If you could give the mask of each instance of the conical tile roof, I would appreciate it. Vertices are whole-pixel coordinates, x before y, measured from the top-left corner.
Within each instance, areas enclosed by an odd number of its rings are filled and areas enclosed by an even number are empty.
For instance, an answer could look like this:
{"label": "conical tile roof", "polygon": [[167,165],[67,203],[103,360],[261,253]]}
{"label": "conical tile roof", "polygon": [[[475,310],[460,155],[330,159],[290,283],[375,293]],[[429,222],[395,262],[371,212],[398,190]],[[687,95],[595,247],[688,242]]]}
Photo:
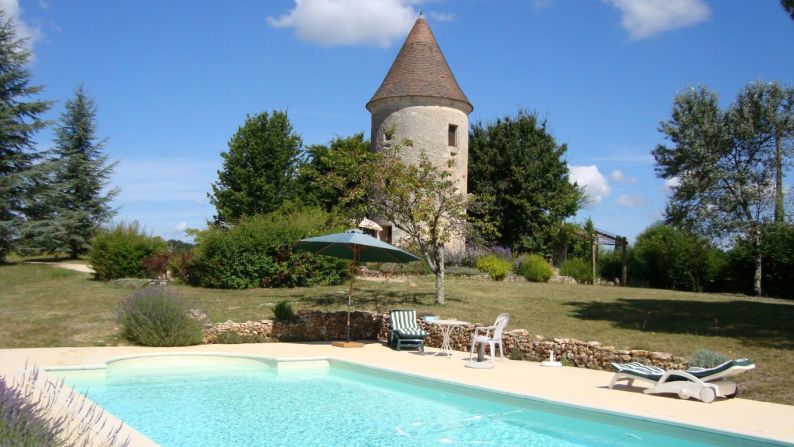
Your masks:
{"label": "conical tile roof", "polygon": [[473,109],[468,99],[459,86],[433,34],[424,17],[420,15],[406,39],[402,47],[380,87],[367,104],[367,108],[371,110],[372,104],[378,100],[391,97],[412,96],[438,97],[461,101]]}

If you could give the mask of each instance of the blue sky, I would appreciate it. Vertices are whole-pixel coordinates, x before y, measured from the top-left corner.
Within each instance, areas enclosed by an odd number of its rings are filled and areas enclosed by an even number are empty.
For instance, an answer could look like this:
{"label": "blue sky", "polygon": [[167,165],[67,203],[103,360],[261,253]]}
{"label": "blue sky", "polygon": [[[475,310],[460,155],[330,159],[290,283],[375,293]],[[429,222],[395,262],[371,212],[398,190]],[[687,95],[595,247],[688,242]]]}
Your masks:
{"label": "blue sky", "polygon": [[[22,35],[30,37],[35,58],[32,67],[34,82],[46,86],[42,97],[58,101],[47,118],[56,119],[79,82],[97,102],[99,136],[107,138],[106,153],[119,163],[111,183],[120,187],[118,219],[139,220],[149,231],[167,238],[182,238],[184,227],[202,228],[215,211],[205,198],[220,166],[220,153],[247,114],[285,108],[305,144],[325,143],[335,136],[370,130],[370,115],[364,106],[381,82],[419,11],[423,10],[456,77],[475,108],[470,121],[489,121],[524,107],[546,118],[558,142],[568,144],[567,161],[575,178],[587,187],[592,201],[576,218],[592,217],[599,228],[632,238],[660,217],[668,194],[663,181],[655,177],[650,150],[664,141],[656,127],[669,116],[673,96],[686,86],[704,84],[717,91],[726,105],[746,83],[762,79],[794,84],[794,23],[775,0],[424,0],[288,0],[219,2],[207,0],[142,1],[0,0]],[[41,148],[50,147],[52,133],[38,135]]]}

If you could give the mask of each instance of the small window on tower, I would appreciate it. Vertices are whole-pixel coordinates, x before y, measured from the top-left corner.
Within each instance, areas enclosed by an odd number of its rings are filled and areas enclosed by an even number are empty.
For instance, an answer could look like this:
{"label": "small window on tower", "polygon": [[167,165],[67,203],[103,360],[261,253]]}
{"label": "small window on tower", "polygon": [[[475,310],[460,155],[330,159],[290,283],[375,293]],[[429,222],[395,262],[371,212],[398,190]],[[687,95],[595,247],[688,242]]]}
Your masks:
{"label": "small window on tower", "polygon": [[452,147],[457,147],[457,131],[458,127],[459,126],[450,124],[448,128],[448,145]]}

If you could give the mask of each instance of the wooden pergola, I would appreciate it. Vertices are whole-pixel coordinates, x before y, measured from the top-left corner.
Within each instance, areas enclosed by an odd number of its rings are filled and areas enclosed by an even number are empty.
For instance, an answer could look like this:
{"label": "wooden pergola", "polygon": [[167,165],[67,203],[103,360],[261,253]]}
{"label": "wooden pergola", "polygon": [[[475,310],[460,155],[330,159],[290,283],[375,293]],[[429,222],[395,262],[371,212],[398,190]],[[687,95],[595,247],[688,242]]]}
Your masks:
{"label": "wooden pergola", "polygon": [[627,238],[622,236],[617,235],[598,229],[593,229],[592,233],[583,230],[574,232],[574,236],[591,243],[592,263],[592,271],[593,285],[595,282],[597,267],[597,254],[599,245],[612,246],[621,250],[621,272],[620,285],[625,286],[627,282]]}

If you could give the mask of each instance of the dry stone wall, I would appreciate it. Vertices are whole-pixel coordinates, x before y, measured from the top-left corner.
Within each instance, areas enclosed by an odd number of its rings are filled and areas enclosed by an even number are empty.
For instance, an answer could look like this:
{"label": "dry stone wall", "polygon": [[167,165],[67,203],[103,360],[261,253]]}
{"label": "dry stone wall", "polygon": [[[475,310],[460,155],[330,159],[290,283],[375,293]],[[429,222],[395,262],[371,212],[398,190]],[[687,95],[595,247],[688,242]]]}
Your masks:
{"label": "dry stone wall", "polygon": [[[610,362],[639,362],[668,369],[685,369],[688,365],[686,359],[667,353],[642,350],[621,350],[611,346],[604,346],[600,342],[561,338],[548,339],[530,333],[524,329],[514,329],[503,334],[504,350],[506,356],[534,361],[541,361],[548,358],[553,351],[556,358],[567,365],[596,369],[609,369]],[[266,320],[239,323],[230,321],[216,324],[206,329],[205,343],[212,343],[220,332],[229,332],[242,336],[256,335],[275,338],[284,341],[324,341],[345,339],[347,312],[324,313],[317,311],[299,311],[297,320],[289,322]],[[389,315],[357,311],[351,313],[351,339],[387,341],[389,332]],[[470,351],[471,339],[475,324],[468,325],[452,329],[450,342],[453,350]],[[440,347],[442,340],[441,328],[418,318],[417,323],[430,334],[425,341],[425,346]]]}

